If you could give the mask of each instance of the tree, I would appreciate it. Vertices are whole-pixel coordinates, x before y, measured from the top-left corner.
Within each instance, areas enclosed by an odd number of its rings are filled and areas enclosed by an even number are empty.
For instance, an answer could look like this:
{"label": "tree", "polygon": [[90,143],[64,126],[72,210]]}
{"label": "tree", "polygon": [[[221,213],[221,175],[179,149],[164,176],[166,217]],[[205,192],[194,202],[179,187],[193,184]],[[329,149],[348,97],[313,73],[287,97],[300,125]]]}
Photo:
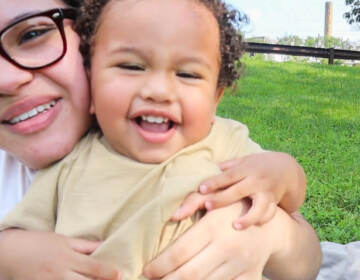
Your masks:
{"label": "tree", "polygon": [[278,44],[287,45],[295,46],[299,46],[303,45],[303,41],[299,36],[295,35],[286,35],[283,37],[278,39]]}
{"label": "tree", "polygon": [[350,25],[351,24],[356,23],[360,23],[360,0],[345,0],[345,3],[348,7],[349,5],[350,10],[344,14],[344,16]]}
{"label": "tree", "polygon": [[319,48],[324,47],[324,37],[319,35],[317,37],[313,37],[309,36],[305,39],[304,46],[308,47],[312,47]]}
{"label": "tree", "polygon": [[349,40],[343,40],[345,39],[329,36],[328,36],[324,38],[324,47],[327,48],[334,48],[339,49],[352,50],[353,48]]}

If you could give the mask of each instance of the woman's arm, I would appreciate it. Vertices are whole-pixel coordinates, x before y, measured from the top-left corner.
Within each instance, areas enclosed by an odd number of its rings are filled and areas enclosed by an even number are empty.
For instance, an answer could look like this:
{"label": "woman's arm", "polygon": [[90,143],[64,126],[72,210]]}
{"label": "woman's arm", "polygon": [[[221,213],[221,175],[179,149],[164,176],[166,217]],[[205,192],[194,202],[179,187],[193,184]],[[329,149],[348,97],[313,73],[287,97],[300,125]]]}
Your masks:
{"label": "woman's arm", "polygon": [[321,266],[322,255],[319,241],[315,232],[311,226],[303,217],[299,212],[294,212],[290,216],[281,209],[278,209],[277,217],[273,222],[274,224],[270,226],[276,229],[279,247],[277,251],[271,255],[263,273],[271,279],[282,280],[312,280],[316,278]]}
{"label": "woman's arm", "polygon": [[120,274],[115,268],[108,264],[99,261],[87,255],[93,252],[99,246],[100,242],[95,242],[71,238],[49,232],[30,231],[18,230],[7,230],[0,233],[0,280],[7,280],[13,279],[20,280],[76,280],[80,279],[87,280],[93,279],[112,280],[121,280]]}
{"label": "woman's arm", "polygon": [[174,279],[195,279],[199,280],[222,279],[234,279],[238,277],[243,280],[260,279],[262,273],[271,278],[279,280],[309,280],[315,278],[321,265],[321,254],[319,242],[313,228],[298,214],[288,215],[282,209],[278,208],[273,219],[261,226],[253,226],[241,231],[235,231],[231,226],[233,219],[242,211],[243,207],[249,207],[243,200],[242,202],[212,211],[207,214],[196,224],[148,265],[145,269],[145,275],[151,278]]}

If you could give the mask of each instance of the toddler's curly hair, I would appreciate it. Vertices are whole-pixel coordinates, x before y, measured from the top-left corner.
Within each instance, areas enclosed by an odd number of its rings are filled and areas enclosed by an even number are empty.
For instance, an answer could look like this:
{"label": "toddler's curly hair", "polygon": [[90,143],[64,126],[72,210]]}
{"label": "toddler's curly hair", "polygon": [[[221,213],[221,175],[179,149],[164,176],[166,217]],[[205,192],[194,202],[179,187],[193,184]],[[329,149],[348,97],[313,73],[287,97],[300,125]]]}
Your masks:
{"label": "toddler's curly hair", "polygon": [[[218,23],[220,31],[220,43],[221,65],[218,80],[218,87],[231,87],[240,76],[242,67],[240,60],[243,50],[243,43],[242,36],[240,32],[240,26],[248,21],[248,17],[237,10],[224,3],[224,0],[191,0],[196,1],[204,5],[212,12]],[[99,18],[104,7],[111,1],[121,1],[119,0],[83,0],[80,5],[77,18],[75,24],[75,29],[81,37],[80,50],[84,58],[84,64],[86,68],[89,68],[91,64],[92,45],[94,36],[96,34]]]}

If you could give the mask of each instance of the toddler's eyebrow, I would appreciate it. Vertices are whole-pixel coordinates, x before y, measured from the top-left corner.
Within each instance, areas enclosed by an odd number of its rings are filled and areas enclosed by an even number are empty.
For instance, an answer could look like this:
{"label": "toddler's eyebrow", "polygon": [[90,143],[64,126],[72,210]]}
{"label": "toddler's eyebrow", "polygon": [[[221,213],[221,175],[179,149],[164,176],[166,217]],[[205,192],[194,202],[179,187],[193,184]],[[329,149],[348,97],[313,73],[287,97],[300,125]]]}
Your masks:
{"label": "toddler's eyebrow", "polygon": [[119,46],[121,47],[117,47],[113,49],[112,49],[110,53],[112,54],[121,53],[119,52],[125,53],[138,54],[143,56],[150,55],[151,55],[151,52],[144,52],[142,49],[130,46]]}
{"label": "toddler's eyebrow", "polygon": [[196,56],[189,56],[188,58],[184,58],[181,62],[182,63],[190,63],[199,64],[204,66],[210,70],[212,69],[211,65],[208,62],[208,61],[200,57]]}

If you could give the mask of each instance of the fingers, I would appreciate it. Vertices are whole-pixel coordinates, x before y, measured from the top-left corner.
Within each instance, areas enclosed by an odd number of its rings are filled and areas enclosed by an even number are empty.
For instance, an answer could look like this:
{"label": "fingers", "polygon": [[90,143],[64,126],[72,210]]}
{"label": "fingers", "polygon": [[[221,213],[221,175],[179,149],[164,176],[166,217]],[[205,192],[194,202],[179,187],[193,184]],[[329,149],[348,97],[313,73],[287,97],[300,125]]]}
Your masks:
{"label": "fingers", "polygon": [[[207,280],[209,275],[213,271],[217,269],[222,264],[222,260],[226,258],[224,251],[220,250],[215,246],[207,246],[198,254],[191,259],[191,261],[186,263],[177,269],[177,270],[163,278],[162,280],[181,280],[185,279],[194,280],[192,279],[201,280]],[[224,279],[232,279],[230,278],[221,278]],[[208,264],[205,267],[204,264]]]}
{"label": "fingers", "polygon": [[200,184],[199,190],[201,194],[206,194],[212,192],[229,187],[230,186],[243,180],[245,177],[239,168],[233,168],[228,170],[227,170],[220,174],[214,176],[204,181]]}
{"label": "fingers", "polygon": [[94,252],[99,246],[101,243],[101,242],[85,240],[81,239],[66,237],[64,237],[66,242],[70,247],[70,248],[79,253],[84,254],[90,254]]}
{"label": "fingers", "polygon": [[276,203],[272,202],[270,203],[269,203],[268,207],[264,215],[256,224],[260,226],[268,222],[274,217],[276,213],[277,207]]}
{"label": "fingers", "polygon": [[[236,261],[231,261],[229,262],[225,262],[209,275],[206,279],[209,280],[216,280],[231,279],[258,280],[258,278],[249,278],[249,273],[247,270],[253,268],[251,267],[246,267],[238,262]],[[243,278],[235,278],[241,276]],[[250,274],[254,274],[255,273],[250,273]]]}
{"label": "fingers", "polygon": [[91,280],[95,278],[90,278],[86,276],[73,271],[69,271],[64,275],[64,279],[62,280]]}
{"label": "fingers", "polygon": [[85,255],[77,254],[74,261],[74,266],[73,271],[91,277],[90,279],[96,279],[98,278],[104,280],[117,280],[121,279],[120,273],[116,268],[109,264],[100,261],[91,257]]}
{"label": "fingers", "polygon": [[238,183],[237,183],[226,189],[209,194],[203,199],[205,199],[205,203],[204,203],[206,210],[211,210],[227,206],[244,198],[248,196],[254,192],[254,188],[252,188],[245,182],[247,181],[242,181]]}
{"label": "fingers", "polygon": [[219,168],[223,171],[227,170],[228,169],[232,168],[239,165],[243,162],[243,158],[237,158],[229,160],[219,163]]}
{"label": "fingers", "polygon": [[256,194],[251,196],[252,200],[252,205],[248,213],[233,222],[233,227],[238,230],[243,229],[245,229],[252,225],[257,224],[255,223],[259,222],[266,212],[269,204],[269,200],[268,196],[264,193],[258,193]]}
{"label": "fingers", "polygon": [[263,278],[262,273],[257,271],[253,272],[251,272],[241,275],[237,276],[237,277],[233,279],[235,280],[265,280],[267,279]]}
{"label": "fingers", "polygon": [[192,227],[187,231],[169,247],[158,256],[152,262],[145,266],[144,275],[150,279],[162,277],[174,271],[189,260],[209,244],[210,240],[210,234],[208,234],[208,230],[206,226],[201,226],[203,220],[200,220],[197,225]]}
{"label": "fingers", "polygon": [[195,192],[188,194],[187,196],[181,205],[176,211],[174,215],[171,217],[172,221],[179,221],[183,219],[193,215],[198,210],[204,208],[204,204],[207,197]]}

